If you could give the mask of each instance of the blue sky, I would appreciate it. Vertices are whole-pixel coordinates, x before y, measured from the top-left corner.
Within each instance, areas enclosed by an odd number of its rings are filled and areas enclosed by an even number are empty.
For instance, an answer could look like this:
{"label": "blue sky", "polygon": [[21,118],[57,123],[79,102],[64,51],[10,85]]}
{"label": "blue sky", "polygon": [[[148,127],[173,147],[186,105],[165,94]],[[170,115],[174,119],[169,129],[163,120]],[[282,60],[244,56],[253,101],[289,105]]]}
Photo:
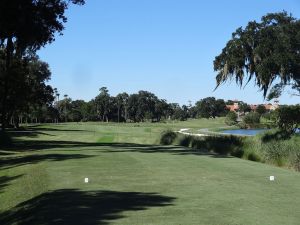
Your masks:
{"label": "blue sky", "polygon": [[[230,38],[233,31],[240,26],[245,26],[249,20],[258,20],[267,13],[285,10],[300,19],[300,0],[254,0],[250,1],[234,0],[212,0],[208,1],[192,0],[86,0],[84,7],[72,6],[67,12],[68,21],[63,36],[57,36],[56,41],[39,51],[40,58],[49,63],[52,73],[51,85],[58,88],[61,95],[67,94],[73,99],[91,100],[99,93],[99,87],[107,86],[112,95],[125,91],[129,93],[133,93],[139,90],[147,90],[155,93],[158,97],[166,99],[170,102],[177,102],[181,104],[187,104],[189,100],[193,102],[205,97],[212,96],[225,99],[237,99],[252,103],[263,103],[262,93],[250,82],[246,88],[240,89],[234,82],[223,85],[215,91],[215,73],[213,69],[213,60],[220,52]],[[288,94],[284,94],[280,99],[281,103],[291,104],[299,103],[299,97],[292,97]]]}

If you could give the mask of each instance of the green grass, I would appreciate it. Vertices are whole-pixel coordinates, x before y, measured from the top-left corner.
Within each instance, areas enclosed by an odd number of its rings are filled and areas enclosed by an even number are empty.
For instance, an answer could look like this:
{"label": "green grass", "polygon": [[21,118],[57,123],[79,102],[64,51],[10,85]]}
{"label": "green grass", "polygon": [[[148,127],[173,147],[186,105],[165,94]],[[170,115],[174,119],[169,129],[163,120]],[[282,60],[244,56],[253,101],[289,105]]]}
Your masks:
{"label": "green grass", "polygon": [[[30,132],[15,134],[16,147],[0,150],[0,224],[28,224],[32,225],[67,224],[85,224],[89,225],[104,224],[164,224],[243,225],[280,225],[285,224],[298,225],[300,220],[300,173],[268,165],[235,158],[215,155],[201,154],[188,148],[176,146],[157,146],[161,132],[166,129],[177,130],[183,128],[211,128],[224,125],[220,120],[199,120],[161,124],[137,124],[75,123],[34,127]],[[270,175],[276,175],[276,181],[271,183],[268,179]],[[85,177],[91,178],[89,185],[83,182]]]}

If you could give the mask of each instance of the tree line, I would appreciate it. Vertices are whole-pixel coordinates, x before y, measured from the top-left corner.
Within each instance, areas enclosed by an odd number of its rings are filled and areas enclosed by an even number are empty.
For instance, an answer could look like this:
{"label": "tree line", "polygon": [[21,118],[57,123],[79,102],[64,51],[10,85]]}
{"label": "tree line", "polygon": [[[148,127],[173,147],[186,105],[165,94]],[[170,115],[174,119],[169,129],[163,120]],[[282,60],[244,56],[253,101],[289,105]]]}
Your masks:
{"label": "tree line", "polygon": [[224,99],[216,99],[213,97],[208,97],[200,100],[194,105],[180,105],[177,103],[168,103],[166,99],[161,99],[151,92],[142,90],[132,94],[129,94],[125,92],[112,96],[106,87],[101,87],[97,96],[90,101],[78,100],[72,100],[68,95],[64,95],[61,100],[57,89],[53,89],[52,104],[45,104],[33,107],[28,107],[18,114],[17,118],[12,117],[11,122],[16,127],[20,122],[35,123],[39,123],[46,122],[50,123],[63,122],[97,121],[106,122],[159,122],[169,120],[178,120],[182,121],[191,118],[213,118],[227,115],[228,110]]}

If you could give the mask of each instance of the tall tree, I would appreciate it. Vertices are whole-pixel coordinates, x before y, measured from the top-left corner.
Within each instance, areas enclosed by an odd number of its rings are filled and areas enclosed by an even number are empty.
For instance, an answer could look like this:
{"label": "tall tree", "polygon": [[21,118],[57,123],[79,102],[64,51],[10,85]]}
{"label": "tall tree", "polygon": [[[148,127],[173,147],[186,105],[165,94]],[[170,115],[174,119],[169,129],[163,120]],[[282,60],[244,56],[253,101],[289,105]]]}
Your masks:
{"label": "tall tree", "polygon": [[[287,85],[292,85],[296,90],[300,90],[300,21],[289,15],[285,11],[278,13],[271,13],[262,17],[260,22],[252,21],[244,28],[240,27],[232,34],[232,39],[228,41],[221,54],[216,57],[214,61],[214,70],[218,72],[216,77],[217,87],[224,82],[234,78],[239,86],[242,86],[246,78],[247,84],[251,79],[255,79],[257,85],[263,92],[265,98],[270,90],[271,97],[276,97],[281,94],[282,89]],[[273,83],[278,81],[278,83]]]}
{"label": "tall tree", "polygon": [[84,4],[84,0],[73,0],[69,1],[65,0],[0,0],[0,49],[4,55],[0,64],[0,83],[2,91],[0,98],[1,118],[2,129],[4,130],[8,115],[7,114],[9,110],[8,100],[11,96],[9,94],[10,90],[15,88],[14,82],[10,78],[16,74],[16,63],[21,61],[33,55],[38,49],[55,40],[55,33],[63,34],[64,24],[67,20],[66,16],[64,15],[69,3],[79,4],[80,5]]}
{"label": "tall tree", "polygon": [[102,121],[104,121],[108,122],[110,107],[109,109],[110,105],[111,97],[110,98],[109,92],[107,88],[108,87],[102,87],[99,89],[100,93],[95,99],[95,101],[97,105],[97,111]]}

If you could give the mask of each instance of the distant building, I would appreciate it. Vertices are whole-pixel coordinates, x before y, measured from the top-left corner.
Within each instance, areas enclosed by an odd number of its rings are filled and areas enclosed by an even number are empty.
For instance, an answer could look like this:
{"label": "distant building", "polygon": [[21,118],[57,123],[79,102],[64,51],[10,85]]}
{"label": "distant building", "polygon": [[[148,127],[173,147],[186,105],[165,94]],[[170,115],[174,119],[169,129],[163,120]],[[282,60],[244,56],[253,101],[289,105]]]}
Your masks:
{"label": "distant building", "polygon": [[[276,110],[279,106],[279,101],[276,99],[274,102],[274,104],[270,103],[262,105],[266,108],[267,111],[272,111]],[[233,102],[234,103],[230,105],[226,105],[226,107],[229,111],[238,112],[239,110],[239,102],[238,100],[234,100]],[[252,104],[250,105],[251,111],[256,111],[257,108],[259,104]]]}
{"label": "distant building", "polygon": [[230,110],[231,111],[235,111],[236,113],[239,109],[239,107],[238,102],[234,102],[234,104],[232,105],[226,105],[226,108]]}

